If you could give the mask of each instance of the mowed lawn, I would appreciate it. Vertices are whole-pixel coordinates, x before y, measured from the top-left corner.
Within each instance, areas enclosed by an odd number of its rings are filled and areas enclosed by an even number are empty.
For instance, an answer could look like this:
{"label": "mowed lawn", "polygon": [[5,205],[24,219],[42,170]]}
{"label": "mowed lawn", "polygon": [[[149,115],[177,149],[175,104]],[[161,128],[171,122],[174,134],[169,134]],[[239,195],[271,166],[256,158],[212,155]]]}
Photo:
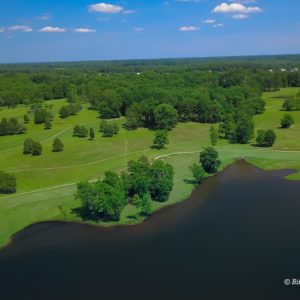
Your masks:
{"label": "mowed lawn", "polygon": [[[194,187],[184,182],[191,177],[189,166],[194,162],[198,161],[200,148],[209,145],[209,124],[181,123],[170,133],[170,143],[167,148],[159,151],[151,149],[154,132],[146,129],[141,129],[134,131],[128,131],[122,128],[118,135],[112,138],[103,138],[98,131],[100,122],[97,112],[85,109],[77,115],[64,119],[59,118],[57,114],[60,107],[64,104],[66,100],[55,100],[46,102],[53,105],[53,112],[55,116],[51,130],[44,130],[42,125],[34,125],[32,121],[27,125],[28,131],[25,135],[17,135],[6,137],[0,137],[0,169],[14,173],[17,177],[18,183],[18,193],[14,195],[0,195],[0,246],[6,244],[12,234],[35,222],[50,220],[74,220],[81,221],[79,217],[72,213],[72,209],[78,207],[78,203],[73,199],[76,188],[75,183],[81,180],[91,180],[100,178],[106,170],[120,171],[126,168],[127,162],[132,159],[138,159],[142,154],[152,159],[159,157],[172,163],[175,170],[175,184],[170,199],[167,203],[153,205],[155,209],[183,200],[188,196]],[[283,101],[282,97],[297,93],[300,89],[288,88],[275,93],[265,93],[263,98],[267,101],[265,114],[254,117],[256,128],[274,129],[277,136],[276,144],[270,149],[257,148],[252,145],[231,145],[221,139],[217,145],[224,167],[239,158],[243,158],[267,170],[286,168],[300,170],[300,112],[292,112],[297,123],[291,128],[283,130],[279,128],[281,118],[285,113],[281,108]],[[22,154],[22,147],[24,139],[29,135],[43,144],[43,155],[38,157],[27,156]],[[73,127],[76,123],[94,128],[97,133],[94,141],[72,137]],[[135,223],[139,221],[134,208],[128,204],[122,214],[120,224]],[[0,116],[22,118],[29,108],[20,106],[15,109],[6,109],[0,110]],[[58,135],[65,145],[65,150],[59,154],[51,152],[54,137]],[[300,172],[288,176],[292,179],[300,179]],[[121,118],[117,121],[121,128],[125,120]]]}

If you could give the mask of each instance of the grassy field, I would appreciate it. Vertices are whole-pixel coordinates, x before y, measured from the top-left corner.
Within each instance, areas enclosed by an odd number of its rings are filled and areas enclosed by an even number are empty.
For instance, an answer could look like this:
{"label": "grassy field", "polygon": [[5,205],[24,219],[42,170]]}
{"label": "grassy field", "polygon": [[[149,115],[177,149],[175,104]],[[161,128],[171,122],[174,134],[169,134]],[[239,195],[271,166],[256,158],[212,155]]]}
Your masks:
{"label": "grassy field", "polygon": [[[136,131],[127,131],[122,129],[118,135],[112,138],[103,138],[98,132],[94,141],[72,137],[73,125],[79,124],[94,128],[97,133],[100,123],[97,112],[85,109],[76,116],[61,120],[56,114],[65,101],[63,100],[47,101],[47,104],[53,104],[54,122],[51,130],[44,130],[42,125],[34,125],[32,121],[27,126],[29,132],[24,135],[19,135],[0,137],[0,169],[6,171],[14,173],[18,180],[18,193],[13,195],[0,195],[0,246],[6,245],[11,235],[32,223],[50,220],[67,220],[80,221],[80,218],[72,213],[72,209],[77,207],[78,203],[74,199],[75,183],[85,179],[89,180],[98,179],[107,170],[121,171],[125,168],[128,160],[137,159],[143,154],[152,159],[159,157],[172,163],[175,170],[175,186],[168,203],[155,204],[155,209],[183,200],[189,195],[194,187],[183,181],[191,177],[188,166],[194,162],[198,161],[199,153],[202,147],[209,144],[209,138],[208,133],[210,125],[194,123],[179,124],[170,134],[170,145],[165,149],[159,151],[150,148],[154,133],[146,129],[140,129]],[[254,147],[250,145],[231,145],[224,141],[219,141],[217,148],[220,152],[224,167],[239,158],[243,158],[267,170],[288,168],[298,170],[298,172],[290,175],[288,179],[300,179],[300,112],[293,112],[296,122],[291,129],[284,130],[279,128],[280,120],[285,113],[281,109],[283,96],[296,94],[300,89],[287,88],[275,93],[265,93],[264,98],[267,102],[265,114],[254,117],[256,128],[273,128],[277,135],[277,143],[270,149],[265,149]],[[23,141],[28,135],[43,143],[43,155],[39,157],[26,156],[22,154]],[[136,215],[135,208],[129,205],[124,209],[119,224],[137,223],[139,219]],[[0,117],[18,117],[20,120],[29,108],[20,106],[14,109],[0,109]],[[51,152],[53,139],[58,135],[65,145],[65,150],[59,154]],[[122,126],[124,120],[120,119],[116,121]]]}

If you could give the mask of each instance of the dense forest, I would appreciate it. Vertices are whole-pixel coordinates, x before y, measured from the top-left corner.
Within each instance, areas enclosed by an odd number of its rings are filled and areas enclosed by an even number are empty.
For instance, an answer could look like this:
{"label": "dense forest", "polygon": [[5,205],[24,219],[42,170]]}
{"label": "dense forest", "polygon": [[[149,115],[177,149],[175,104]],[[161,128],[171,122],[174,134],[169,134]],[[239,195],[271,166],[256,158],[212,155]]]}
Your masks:
{"label": "dense forest", "polygon": [[[263,91],[275,91],[282,87],[289,87],[300,86],[300,56],[272,56],[208,59],[190,59],[125,61],[105,62],[89,62],[18,65],[0,65],[0,106],[14,107],[19,104],[27,104],[34,115],[34,122],[38,124],[45,123],[45,128],[51,128],[52,117],[43,102],[52,99],[67,98],[69,104],[60,108],[60,117],[66,118],[79,112],[83,103],[89,103],[90,109],[97,110],[103,120],[127,116],[127,129],[135,129],[139,127],[145,127],[163,130],[171,130],[178,121],[182,122],[193,121],[205,123],[220,123],[220,134],[231,142],[236,143],[247,143],[253,136],[252,115],[264,113],[264,103],[261,97]],[[9,120],[3,119],[0,125],[0,135],[24,133],[26,129],[14,119]],[[287,99],[283,108],[288,111],[299,109],[299,97],[294,99]]]}
{"label": "dense forest", "polygon": [[[231,143],[247,144],[255,137],[253,116],[265,112],[265,103],[262,98],[262,92],[277,91],[283,87],[300,87],[300,55],[293,56],[272,56],[201,59],[177,59],[121,61],[57,63],[0,65],[0,108],[13,108],[20,104],[25,104],[28,108],[28,114],[24,115],[23,120],[3,117],[0,121],[0,136],[26,133],[26,124],[32,119],[35,124],[44,124],[45,131],[51,129],[53,118],[50,105],[46,100],[67,99],[67,103],[59,109],[59,117],[64,119],[77,114],[82,110],[84,104],[91,110],[97,111],[101,120],[99,130],[104,137],[111,137],[119,133],[119,128],[116,123],[105,120],[125,116],[125,128],[130,131],[142,127],[156,130],[153,147],[161,150],[168,142],[168,132],[179,122],[219,123],[210,134],[214,137],[227,139]],[[271,147],[276,139],[275,133],[269,129],[258,131],[256,141],[258,146]],[[23,154],[42,155],[42,144],[31,138],[24,139]],[[73,136],[78,138],[89,137],[92,141],[95,136],[94,128],[87,128],[79,124],[74,127]],[[300,109],[300,93],[294,97],[285,99],[282,109],[288,112]],[[281,128],[288,128],[295,122],[290,114],[286,114],[281,121]],[[63,152],[64,144],[57,138],[53,144],[53,152]],[[7,186],[7,175],[2,174],[2,183]],[[194,174],[198,172],[201,180],[201,170],[193,169]],[[6,192],[16,190],[9,188]]]}

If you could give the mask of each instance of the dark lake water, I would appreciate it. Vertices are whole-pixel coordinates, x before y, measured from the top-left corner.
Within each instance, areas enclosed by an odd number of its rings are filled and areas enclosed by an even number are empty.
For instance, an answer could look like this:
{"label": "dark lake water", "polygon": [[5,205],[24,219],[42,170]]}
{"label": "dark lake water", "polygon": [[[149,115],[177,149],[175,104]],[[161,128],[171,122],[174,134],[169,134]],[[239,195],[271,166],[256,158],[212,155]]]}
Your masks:
{"label": "dark lake water", "polygon": [[267,173],[243,162],[237,162],[221,173],[209,179],[191,195],[190,199],[177,205],[161,210],[141,225],[105,229],[76,224],[44,223],[31,226],[22,232],[16,235],[12,244],[0,252],[0,300],[31,300],[72,300],[159,299],[190,299],[219,300],[228,299],[275,300],[300,299],[300,286],[285,286],[283,282],[285,278],[300,278],[300,183],[282,179],[290,172],[284,171]]}

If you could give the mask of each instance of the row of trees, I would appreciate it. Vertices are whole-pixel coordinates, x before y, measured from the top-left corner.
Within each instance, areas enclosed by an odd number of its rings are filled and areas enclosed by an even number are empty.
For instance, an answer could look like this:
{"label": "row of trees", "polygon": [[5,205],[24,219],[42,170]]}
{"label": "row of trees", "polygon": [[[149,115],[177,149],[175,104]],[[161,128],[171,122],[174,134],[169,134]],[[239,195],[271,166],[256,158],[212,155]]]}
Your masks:
{"label": "row of trees", "polygon": [[102,120],[100,124],[99,131],[102,133],[103,137],[111,137],[118,134],[119,132],[119,127],[117,123],[113,122],[109,122],[105,120]]}
{"label": "row of trees", "polygon": [[[43,148],[41,143],[32,139],[30,136],[29,138],[25,139],[24,143],[23,144],[23,154],[30,154],[34,156],[38,156],[42,154]],[[57,137],[53,140],[52,149],[52,151],[55,152],[60,152],[64,150],[64,145],[61,140]]]}
{"label": "row of trees", "polygon": [[16,177],[12,174],[7,173],[2,171],[0,171],[0,193],[6,194],[15,193],[16,191],[17,182]]}
{"label": "row of trees", "polygon": [[[0,76],[0,106],[6,105],[13,107],[20,103],[30,104],[45,100],[67,98],[68,102],[86,101],[90,102],[92,107],[99,109],[103,117],[123,115],[128,107],[134,102],[139,102],[153,98],[168,101],[168,95],[174,98],[182,96],[182,90],[186,88],[194,92],[198,87],[217,88],[228,88],[241,85],[250,86],[255,86],[262,91],[273,91],[286,86],[300,86],[299,62],[289,58],[279,62],[277,58],[272,60],[266,59],[267,63],[260,58],[247,58],[228,61],[190,60],[156,61],[124,62],[98,63],[90,64],[86,63],[58,64],[55,68],[52,64],[35,66],[27,65],[19,66],[15,65],[1,67],[0,73],[5,76]],[[136,72],[143,72],[139,77]],[[281,68],[285,68],[286,72],[282,72]]]}
{"label": "row of trees", "polygon": [[146,157],[142,157],[138,160],[128,162],[127,171],[120,174],[115,173],[110,171],[105,173],[104,178],[95,183],[83,182],[78,184],[76,198],[81,201],[82,213],[87,217],[94,219],[101,219],[107,221],[115,221],[119,220],[122,211],[126,204],[130,203],[139,209],[140,214],[147,215],[151,213],[152,201],[156,201],[163,202],[168,200],[171,191],[173,187],[173,181],[174,173],[171,165],[159,160],[150,163]]}
{"label": "row of trees", "polygon": [[12,118],[6,119],[8,118],[3,117],[0,122],[0,136],[11,135],[18,134],[22,134],[26,132],[26,129],[24,125],[20,123],[19,122],[17,118]]}
{"label": "row of trees", "polygon": [[38,156],[42,154],[42,150],[43,150],[41,143],[32,139],[31,137],[27,138],[26,138],[23,144],[23,154],[30,154],[34,156]]}
{"label": "row of trees", "polygon": [[34,123],[37,124],[43,124],[50,121],[53,121],[53,114],[49,111],[43,108],[39,107],[33,109],[34,115]]}
{"label": "row of trees", "polygon": [[87,137],[89,133],[88,129],[84,126],[80,125],[75,125],[73,129],[73,136],[76,137],[82,138]]}

